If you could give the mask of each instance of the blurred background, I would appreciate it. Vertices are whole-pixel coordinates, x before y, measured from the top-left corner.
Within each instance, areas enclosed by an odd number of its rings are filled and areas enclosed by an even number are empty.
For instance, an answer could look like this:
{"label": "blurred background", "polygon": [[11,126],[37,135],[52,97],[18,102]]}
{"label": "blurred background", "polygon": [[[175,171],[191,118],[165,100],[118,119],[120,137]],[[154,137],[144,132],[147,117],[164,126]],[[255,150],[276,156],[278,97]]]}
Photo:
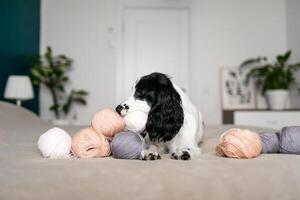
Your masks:
{"label": "blurred background", "polygon": [[[102,107],[114,107],[130,95],[132,86],[138,77],[154,71],[158,71],[169,74],[189,95],[196,106],[203,114],[206,124],[237,123],[239,114],[234,112],[246,111],[254,113],[253,119],[258,119],[262,112],[270,111],[270,102],[266,101],[265,94],[261,94],[258,87],[238,89],[238,97],[233,97],[232,91],[225,93],[231,84],[236,85],[228,75],[244,61],[250,58],[265,56],[270,63],[276,63],[276,56],[282,55],[291,50],[287,63],[296,63],[300,61],[300,1],[294,0],[117,0],[1,0],[0,8],[0,100],[14,103],[17,97],[7,95],[12,91],[7,85],[9,77],[13,75],[25,75],[36,81],[33,87],[34,95],[24,98],[23,106],[40,115],[41,119],[50,120],[56,119],[55,110],[62,113],[63,119],[79,125],[89,124],[92,114]],[[286,87],[273,87],[268,89],[288,89],[289,96],[285,107],[280,109],[278,120],[292,121],[291,113],[298,113],[300,104],[297,80],[300,72],[294,71],[295,81]],[[53,107],[53,94],[50,89],[53,85],[57,90],[58,103]],[[239,101],[244,90],[251,96],[246,103]],[[267,117],[264,121],[270,125],[278,123]],[[54,71],[42,70],[50,66]],[[40,55],[38,62],[31,59]],[[68,100],[75,103],[68,105]],[[243,123],[243,116],[239,116]],[[12,83],[12,88],[17,83]]]}

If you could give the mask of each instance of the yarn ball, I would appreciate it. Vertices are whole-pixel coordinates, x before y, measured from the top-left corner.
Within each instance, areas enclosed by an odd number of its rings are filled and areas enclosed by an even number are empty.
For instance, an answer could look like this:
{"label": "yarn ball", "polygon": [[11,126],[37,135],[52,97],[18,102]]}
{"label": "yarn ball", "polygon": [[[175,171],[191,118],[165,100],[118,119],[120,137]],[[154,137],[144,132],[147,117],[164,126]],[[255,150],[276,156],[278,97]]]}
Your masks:
{"label": "yarn ball", "polygon": [[223,133],[220,138],[220,143],[216,148],[217,155],[224,156],[232,158],[254,158],[260,155],[262,147],[259,135],[256,133],[246,129],[238,129],[234,128],[236,129],[231,129]]}
{"label": "yarn ball", "polygon": [[44,157],[55,158],[66,158],[70,157],[71,147],[71,137],[67,132],[60,128],[55,127],[51,129],[50,129],[40,136],[37,143],[39,149]]}
{"label": "yarn ball", "polygon": [[280,145],[279,149],[279,153],[290,154],[300,154],[300,126],[292,126],[288,127],[283,127],[279,133],[277,133],[279,137]]}
{"label": "yarn ball", "polygon": [[279,141],[279,134],[277,133],[273,133],[263,132],[265,133],[261,133],[260,136],[262,147],[262,151],[260,152],[265,154],[268,153],[278,153],[279,151],[280,146]]}
{"label": "yarn ball", "polygon": [[97,133],[93,128],[89,127],[90,128],[85,128],[80,130],[73,136],[72,141],[72,151],[75,156],[81,158],[87,158],[104,157],[109,156],[111,153],[110,145],[108,140],[106,139],[104,135]]}
{"label": "yarn ball", "polygon": [[143,112],[136,111],[128,114],[124,117],[126,126],[126,130],[131,131],[136,133],[140,133],[144,131],[147,122],[148,116]]}
{"label": "yarn ball", "polygon": [[113,139],[111,144],[112,152],[114,158],[123,159],[138,159],[142,150],[144,149],[145,142],[143,137],[140,135],[129,131],[127,132],[123,132],[116,135]]}
{"label": "yarn ball", "polygon": [[112,138],[116,133],[121,132],[124,130],[125,126],[125,120],[116,112],[113,109],[109,108],[104,108],[95,113],[92,119],[92,123],[91,121],[92,126],[99,134],[103,134],[105,136],[109,138]]}

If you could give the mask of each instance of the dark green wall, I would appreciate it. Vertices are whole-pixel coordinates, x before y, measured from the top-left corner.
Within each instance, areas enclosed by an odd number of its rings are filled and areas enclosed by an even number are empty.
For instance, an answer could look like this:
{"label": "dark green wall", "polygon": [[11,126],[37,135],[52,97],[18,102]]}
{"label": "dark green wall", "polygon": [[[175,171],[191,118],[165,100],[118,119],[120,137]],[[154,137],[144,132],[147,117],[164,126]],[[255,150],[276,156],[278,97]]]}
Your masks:
{"label": "dark green wall", "polygon": [[[0,101],[4,100],[4,92],[6,83],[8,76],[13,74],[20,75],[28,75],[29,71],[28,55],[37,54],[39,53],[40,18],[40,0],[0,0]],[[23,102],[23,106],[37,113],[39,112],[39,95],[38,88],[35,86],[35,96],[33,100]]]}

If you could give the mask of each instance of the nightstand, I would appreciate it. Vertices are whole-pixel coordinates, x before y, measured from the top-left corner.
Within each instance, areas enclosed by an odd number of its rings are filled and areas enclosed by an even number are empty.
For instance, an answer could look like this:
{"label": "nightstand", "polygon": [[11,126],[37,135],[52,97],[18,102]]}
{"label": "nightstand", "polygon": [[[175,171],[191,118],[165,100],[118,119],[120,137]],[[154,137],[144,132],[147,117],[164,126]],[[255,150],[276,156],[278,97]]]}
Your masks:
{"label": "nightstand", "polygon": [[300,126],[300,110],[284,110],[280,111],[274,110],[226,110],[224,111],[223,112],[223,123],[225,124],[244,125],[262,127],[270,128],[275,129],[279,129],[285,126],[296,126],[296,125]]}

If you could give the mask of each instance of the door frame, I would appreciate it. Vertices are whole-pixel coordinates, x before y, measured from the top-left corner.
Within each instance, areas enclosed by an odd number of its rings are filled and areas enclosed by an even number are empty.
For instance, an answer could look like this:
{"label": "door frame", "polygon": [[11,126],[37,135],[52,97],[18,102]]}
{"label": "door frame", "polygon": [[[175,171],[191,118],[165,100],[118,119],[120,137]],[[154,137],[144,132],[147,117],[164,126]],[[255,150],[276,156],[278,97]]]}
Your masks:
{"label": "door frame", "polygon": [[116,26],[116,44],[115,42],[116,63],[115,68],[116,72],[115,81],[116,79],[115,92],[115,103],[116,105],[125,100],[123,96],[123,90],[122,92],[124,80],[124,76],[122,76],[124,73],[124,44],[125,18],[125,14],[126,10],[130,9],[134,9],[138,10],[142,9],[153,10],[163,9],[170,10],[188,10],[188,49],[189,53],[188,58],[188,64],[187,71],[188,75],[187,90],[189,91],[191,87],[190,74],[191,76],[191,54],[192,56],[191,47],[191,0],[184,0],[176,2],[171,6],[169,4],[162,0],[153,1],[153,2],[137,0],[132,1],[123,2],[118,4],[118,8],[117,17],[118,18]]}

